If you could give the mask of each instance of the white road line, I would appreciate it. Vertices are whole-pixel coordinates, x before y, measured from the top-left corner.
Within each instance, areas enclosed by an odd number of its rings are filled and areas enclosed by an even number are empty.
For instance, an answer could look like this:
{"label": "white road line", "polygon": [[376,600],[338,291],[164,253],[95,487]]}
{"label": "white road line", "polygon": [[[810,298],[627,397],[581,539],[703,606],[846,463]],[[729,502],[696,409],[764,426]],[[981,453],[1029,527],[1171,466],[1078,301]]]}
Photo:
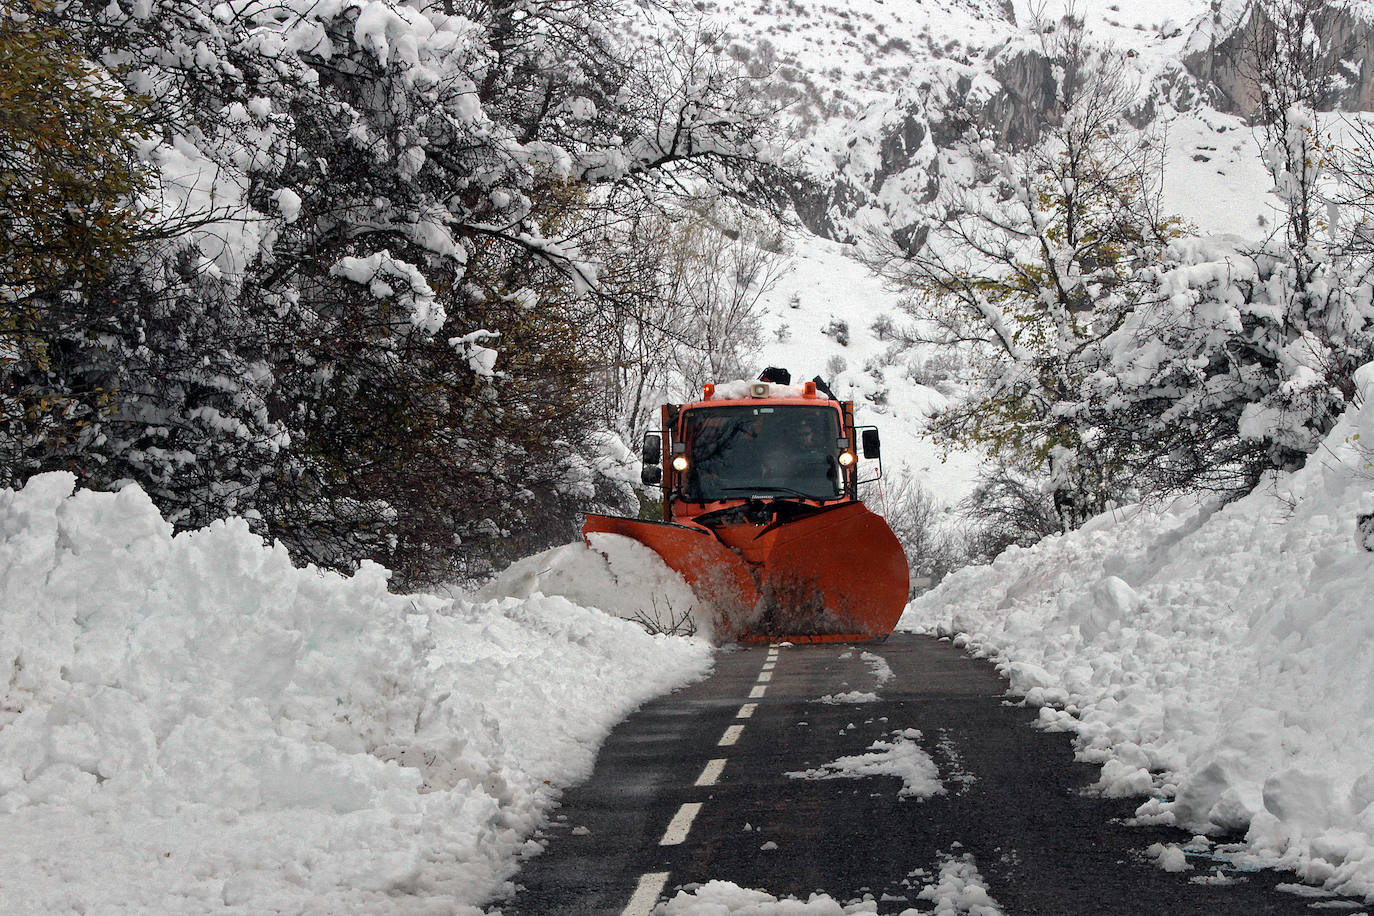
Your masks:
{"label": "white road line", "polygon": [[684,803],[671,820],[659,845],[664,846],[679,845],[685,841],[689,833],[692,822],[702,807],[702,803]]}
{"label": "white road line", "polygon": [[761,670],[766,671],[772,671],[775,667],[775,662],[769,661],[763,665]]}
{"label": "white road line", "polygon": [[709,761],[694,784],[697,787],[712,786],[716,784],[727,761],[727,758],[718,758]]}
{"label": "white road line", "polygon": [[751,718],[757,708],[758,704],[754,703],[747,703],[742,705],[740,709],[737,713],[736,718]]}
{"label": "white road line", "polygon": [[719,741],[717,746],[730,746],[735,745],[744,730],[744,726],[736,724],[728,727]]}
{"label": "white road line", "polygon": [[669,876],[667,872],[643,874],[629,902],[620,916],[648,916],[657,902]]}
{"label": "white road line", "polygon": [[763,683],[771,681],[772,677],[772,672],[768,671],[762,671],[757,679],[759,683]]}
{"label": "white road line", "polygon": [[757,685],[752,688],[749,695],[750,700],[764,697],[768,688],[766,685]]}

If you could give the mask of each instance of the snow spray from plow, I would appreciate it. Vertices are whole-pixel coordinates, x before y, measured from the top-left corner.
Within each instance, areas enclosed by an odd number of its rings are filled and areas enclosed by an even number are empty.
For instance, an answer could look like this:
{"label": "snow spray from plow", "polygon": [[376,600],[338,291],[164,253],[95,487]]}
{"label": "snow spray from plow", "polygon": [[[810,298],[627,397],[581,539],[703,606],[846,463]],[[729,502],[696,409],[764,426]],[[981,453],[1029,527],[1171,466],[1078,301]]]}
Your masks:
{"label": "snow spray from plow", "polygon": [[854,434],[862,433],[863,457],[881,460],[877,429],[854,426],[853,403],[836,399],[819,379],[794,387],[785,372],[769,369],[758,381],[706,386],[701,401],[662,407],[662,428],[644,437],[642,481],[664,489],[664,522],[588,514],[582,532],[625,535],[650,547],[687,581],[699,597],[713,605],[724,631],[739,640],[811,642],[873,640],[889,635],[908,601],[909,571],[903,549],[886,522],[863,505],[857,487],[882,475],[860,481]]}

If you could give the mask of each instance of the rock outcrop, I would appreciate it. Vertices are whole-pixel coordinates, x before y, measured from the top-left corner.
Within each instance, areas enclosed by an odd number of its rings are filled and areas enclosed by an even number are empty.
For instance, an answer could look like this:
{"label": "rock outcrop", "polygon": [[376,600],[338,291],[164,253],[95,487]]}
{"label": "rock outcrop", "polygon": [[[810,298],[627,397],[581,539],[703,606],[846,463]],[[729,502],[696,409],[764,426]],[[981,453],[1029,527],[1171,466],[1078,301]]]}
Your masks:
{"label": "rock outcrop", "polygon": [[[923,243],[922,214],[939,194],[942,154],[953,150],[972,132],[1007,149],[1025,148],[1038,142],[1057,117],[1055,65],[1032,35],[1022,33],[972,59],[935,59],[914,64],[909,83],[893,97],[873,104],[862,117],[848,126],[844,148],[812,147],[812,175],[792,189],[799,217],[813,232],[842,241],[854,241],[860,225],[885,224],[902,246],[910,249]],[[1254,116],[1257,106],[1253,61],[1257,34],[1262,41],[1274,31],[1252,0],[1213,0],[1211,9],[1168,37],[1187,36],[1179,59],[1149,70],[1150,84],[1141,87],[1138,102],[1127,118],[1138,127],[1145,127],[1162,112],[1210,108],[1244,117]],[[1323,51],[1313,65],[1332,74],[1331,89],[1320,105],[1327,110],[1374,110],[1374,2],[1324,5],[1313,18]]]}

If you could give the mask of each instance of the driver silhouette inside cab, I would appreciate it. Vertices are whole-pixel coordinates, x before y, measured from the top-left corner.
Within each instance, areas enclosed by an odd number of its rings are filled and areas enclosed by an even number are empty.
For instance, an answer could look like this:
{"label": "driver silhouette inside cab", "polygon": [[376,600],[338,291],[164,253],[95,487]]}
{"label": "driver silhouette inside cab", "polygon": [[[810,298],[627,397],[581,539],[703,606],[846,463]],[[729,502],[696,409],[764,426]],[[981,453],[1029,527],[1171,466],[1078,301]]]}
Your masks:
{"label": "driver silhouette inside cab", "polygon": [[794,428],[789,426],[776,426],[765,434],[764,455],[761,465],[766,482],[812,494],[818,497],[832,495],[835,488],[836,466],[831,447],[827,447],[825,437],[812,422],[802,422]]}

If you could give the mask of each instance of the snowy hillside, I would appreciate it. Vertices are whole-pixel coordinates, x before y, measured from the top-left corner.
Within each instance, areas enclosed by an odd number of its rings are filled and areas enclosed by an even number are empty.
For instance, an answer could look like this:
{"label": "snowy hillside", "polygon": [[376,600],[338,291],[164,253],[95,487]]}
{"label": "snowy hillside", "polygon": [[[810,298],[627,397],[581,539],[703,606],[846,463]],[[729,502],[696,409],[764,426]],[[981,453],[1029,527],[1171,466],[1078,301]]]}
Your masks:
{"label": "snowy hillside", "polygon": [[1099,788],[1108,795],[1150,795],[1137,812],[1142,821],[1172,823],[1203,837],[1161,860],[1205,874],[1210,866],[1255,863],[1293,868],[1305,880],[1374,899],[1374,621],[1369,614],[1374,542],[1357,532],[1356,519],[1374,507],[1374,367],[1366,366],[1361,377],[1366,407],[1349,413],[1306,467],[1225,508],[1182,500],[1171,505],[1126,508],[1027,550],[1010,549],[989,566],[964,569],[912,604],[900,627],[945,634],[995,660],[1017,694],[1040,706],[1043,726],[1076,732],[1082,758],[1104,764]]}
{"label": "snowy hillside", "polygon": [[[388,594],[384,569],[368,565],[352,578],[292,567],[284,547],[265,545],[238,519],[175,536],[136,486],[115,494],[76,491],[69,475],[35,477],[22,491],[0,491],[0,670],[9,671],[0,701],[0,908],[5,914],[94,913],[465,913],[500,890],[562,787],[587,777],[600,742],[616,722],[645,699],[706,673],[710,649],[703,641],[648,637],[639,627],[557,597],[486,601]],[[598,556],[587,554],[582,571],[595,575]]]}
{"label": "snowy hillside", "polygon": [[[1041,56],[1041,29],[1053,29],[1067,10],[1083,18],[1088,39],[1118,49],[1136,97],[1132,121],[1161,136],[1169,154],[1164,182],[1164,205],[1202,230],[1263,237],[1274,225],[1274,212],[1262,199],[1270,184],[1234,96],[1244,96],[1244,78],[1227,60],[1247,6],[1241,2],[1119,0],[1114,3],[1033,3],[1028,0],[945,0],[929,3],[897,3],[872,0],[850,3],[804,0],[752,3],[713,0],[698,7],[725,35],[728,52],[756,73],[772,77],[792,128],[794,147],[820,188],[816,197],[797,201],[808,226],[839,238],[858,240],[870,224],[899,230],[918,221],[938,185],[961,172],[960,138],[971,124],[1004,142],[1021,145],[1034,140],[1046,121],[1048,70]],[[1363,98],[1369,92],[1365,76],[1348,79],[1347,96]],[[1368,27],[1367,5],[1351,5],[1352,22]]]}
{"label": "snowy hillside", "polygon": [[[959,387],[959,357],[931,349],[890,359],[891,342],[882,338],[873,327],[878,320],[900,318],[899,296],[854,258],[851,247],[803,233],[797,237],[789,272],[779,280],[762,302],[766,312],[761,364],[788,367],[797,378],[824,377],[839,397],[856,401],[860,423],[877,424],[883,437],[885,471],[890,477],[919,479],[942,505],[954,505],[971,490],[981,456],[971,452],[946,453],[930,439],[924,425],[942,410]],[[866,496],[881,510],[881,498],[872,493]]]}

